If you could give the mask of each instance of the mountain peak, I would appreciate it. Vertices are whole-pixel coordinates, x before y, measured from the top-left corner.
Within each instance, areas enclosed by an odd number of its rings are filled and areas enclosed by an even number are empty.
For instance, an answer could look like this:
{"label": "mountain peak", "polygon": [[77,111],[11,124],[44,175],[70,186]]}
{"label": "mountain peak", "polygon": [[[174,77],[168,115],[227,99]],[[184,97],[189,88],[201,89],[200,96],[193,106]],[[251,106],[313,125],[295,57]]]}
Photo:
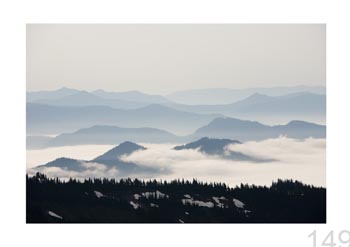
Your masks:
{"label": "mountain peak", "polygon": [[250,105],[251,105],[268,102],[274,100],[275,98],[264,94],[258,93],[257,92],[249,96],[248,97],[234,103],[232,104],[235,105],[237,108],[237,106],[246,107]]}
{"label": "mountain peak", "polygon": [[38,166],[38,168],[49,167],[57,167],[64,168],[70,170],[79,171],[82,169],[81,164],[83,161],[70,158],[62,157],[49,162],[44,165]]}
{"label": "mountain peak", "polygon": [[161,111],[176,111],[172,108],[168,107],[161,104],[159,104],[153,103],[155,104],[150,104],[144,107],[137,109],[135,110],[151,111],[156,111],[154,110]]}
{"label": "mountain peak", "polygon": [[66,86],[62,87],[56,90],[57,91],[79,91],[79,90],[71,88],[65,87]]}
{"label": "mountain peak", "polygon": [[128,141],[126,141],[117,146],[117,148],[122,149],[122,148],[131,149],[131,148],[136,149],[140,149],[144,150],[145,148],[142,146],[135,143]]}
{"label": "mountain peak", "polygon": [[46,97],[48,98],[46,99],[51,99],[55,98],[54,94],[56,94],[61,97],[72,95],[82,92],[82,91],[77,89],[65,87],[62,87],[56,90],[51,91],[47,91],[47,93],[50,95]]}
{"label": "mountain peak", "polygon": [[235,118],[225,117],[218,117],[213,120],[206,126],[199,128],[196,132],[200,131],[202,129],[207,129],[216,128],[214,129],[220,128],[227,129],[246,128],[258,128],[256,127],[266,126],[256,121],[244,120],[239,119]]}
{"label": "mountain peak", "polygon": [[293,120],[289,122],[288,123],[286,126],[300,127],[309,126],[322,126],[314,123],[312,123],[308,122],[299,120]]}
{"label": "mountain peak", "polygon": [[93,91],[91,92],[93,93],[106,93],[106,91],[102,89],[97,89]]}
{"label": "mountain peak", "polygon": [[204,137],[197,141],[180,146],[173,147],[175,150],[192,149],[196,149],[205,154],[210,155],[218,156],[222,158],[227,159],[241,161],[265,162],[270,162],[275,160],[269,159],[265,159],[252,156],[239,152],[237,152],[227,149],[227,146],[233,144],[241,144],[241,142],[236,140],[224,139],[220,139]]}
{"label": "mountain peak", "polygon": [[307,123],[307,122],[299,120],[293,120],[287,123],[289,124],[286,125],[298,125]]}
{"label": "mountain peak", "polygon": [[249,98],[258,98],[265,97],[263,98],[269,97],[270,97],[270,96],[256,92],[257,93],[255,93],[248,97]]}
{"label": "mountain peak", "polygon": [[126,141],[108,151],[100,156],[96,157],[93,161],[107,160],[119,160],[120,156],[130,154],[138,150],[144,150],[147,148],[132,142]]}
{"label": "mountain peak", "polygon": [[240,142],[236,140],[224,139],[220,139],[204,137],[194,142],[189,143],[181,146],[177,146],[173,148],[176,150],[191,149],[200,149],[198,150],[207,154],[213,155],[222,153],[224,149],[224,147],[230,144],[239,144]]}

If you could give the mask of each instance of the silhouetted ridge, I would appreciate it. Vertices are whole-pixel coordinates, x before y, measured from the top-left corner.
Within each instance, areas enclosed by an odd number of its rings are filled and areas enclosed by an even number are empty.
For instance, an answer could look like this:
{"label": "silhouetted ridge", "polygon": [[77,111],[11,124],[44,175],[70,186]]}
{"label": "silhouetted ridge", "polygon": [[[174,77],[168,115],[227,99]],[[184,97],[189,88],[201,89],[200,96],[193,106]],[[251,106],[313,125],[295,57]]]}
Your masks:
{"label": "silhouetted ridge", "polygon": [[270,126],[264,125],[258,122],[254,121],[235,119],[237,118],[226,118],[220,117],[213,120],[207,125],[202,127],[197,130],[196,130],[195,134],[205,135],[206,132],[216,132],[237,131],[245,131],[249,130],[256,131],[263,129],[270,128]]}
{"label": "silhouetted ridge", "polygon": [[144,150],[147,148],[128,141],[122,143],[103,154],[92,160],[86,161],[82,160],[78,160],[66,158],[59,158],[55,160],[44,165],[38,166],[32,169],[36,171],[45,172],[45,169],[51,167],[56,167],[64,170],[65,171],[74,171],[83,172],[88,170],[91,171],[95,171],[99,168],[104,169],[115,169],[118,171],[118,175],[122,176],[129,175],[133,174],[134,172],[146,174],[152,172],[152,174],[156,174],[158,171],[154,168],[144,167],[140,166],[135,163],[124,161],[121,158],[121,156],[130,154],[135,151],[140,150]]}
{"label": "silhouetted ridge", "polygon": [[321,126],[313,123],[312,123],[304,121],[298,120],[293,120],[289,122],[286,126],[302,127],[315,126]]}
{"label": "silhouetted ridge", "polygon": [[256,104],[263,103],[270,101],[275,100],[275,98],[270,96],[258,93],[255,93],[250,96],[244,99],[231,104],[232,105],[236,107],[240,107],[243,106],[243,107]]}
{"label": "silhouetted ridge", "polygon": [[83,167],[81,165],[83,161],[78,160],[64,157],[62,157],[54,160],[43,165],[36,167],[40,169],[40,168],[59,167],[63,169],[74,171],[82,171],[83,169]]}
{"label": "silhouetted ridge", "polygon": [[244,141],[256,140],[257,141],[272,138],[276,138],[280,136],[286,136],[290,138],[301,139],[312,137],[315,138],[326,138],[326,126],[297,120],[294,120],[285,125],[277,125],[273,126],[265,125],[255,121],[243,120],[232,118],[216,118],[207,125],[200,128],[193,134],[196,136],[205,136],[213,138],[230,138],[237,139]]}
{"label": "silhouetted ridge", "polygon": [[133,152],[139,150],[145,150],[146,148],[140,145],[136,144],[132,142],[127,141],[122,143],[116,147],[108,151],[100,156],[96,157],[93,161],[112,160],[119,160],[120,156],[125,155],[131,154]]}
{"label": "silhouetted ridge", "polygon": [[197,149],[201,152],[208,155],[214,155],[219,156],[224,159],[234,160],[239,161],[265,162],[271,162],[276,160],[263,158],[255,157],[241,153],[242,152],[237,152],[227,149],[227,146],[233,144],[241,144],[241,142],[236,140],[224,139],[217,139],[213,138],[203,137],[197,141],[193,142],[180,146],[173,147],[176,150],[193,149]]}
{"label": "silhouetted ridge", "polygon": [[204,152],[208,154],[214,155],[217,154],[222,153],[225,147],[226,146],[230,144],[236,144],[240,143],[240,142],[236,140],[222,139],[216,139],[205,137],[202,138],[194,142],[189,143],[181,146],[177,146],[173,148],[176,150],[191,149],[195,149],[199,148],[199,151]]}

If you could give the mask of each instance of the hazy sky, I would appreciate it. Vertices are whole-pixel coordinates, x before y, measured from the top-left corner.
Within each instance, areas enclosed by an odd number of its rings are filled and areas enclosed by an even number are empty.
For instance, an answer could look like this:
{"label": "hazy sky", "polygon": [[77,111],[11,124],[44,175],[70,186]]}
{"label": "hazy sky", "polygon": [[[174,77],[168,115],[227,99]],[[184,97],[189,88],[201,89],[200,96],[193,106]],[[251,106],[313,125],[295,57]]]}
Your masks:
{"label": "hazy sky", "polygon": [[87,90],[94,90],[100,88],[113,91],[137,90],[150,93],[163,94],[179,90],[216,87],[235,88],[305,85],[326,85],[326,25],[240,25],[236,24],[216,25],[123,25],[119,24],[83,25],[42,25],[32,24],[27,26],[27,90],[57,89],[63,86]]}

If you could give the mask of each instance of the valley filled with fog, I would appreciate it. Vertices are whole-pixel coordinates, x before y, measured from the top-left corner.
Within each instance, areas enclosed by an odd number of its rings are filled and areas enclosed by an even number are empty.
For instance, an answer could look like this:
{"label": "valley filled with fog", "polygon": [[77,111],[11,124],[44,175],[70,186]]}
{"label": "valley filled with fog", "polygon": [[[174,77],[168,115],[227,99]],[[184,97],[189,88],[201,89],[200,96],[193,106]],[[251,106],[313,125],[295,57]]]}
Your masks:
{"label": "valley filled with fog", "polygon": [[[197,178],[203,181],[224,182],[232,186],[244,183],[262,185],[268,185],[280,178],[296,179],[306,183],[322,186],[326,186],[326,165],[325,152],[326,144],[325,139],[312,139],[298,140],[281,137],[257,142],[252,141],[241,144],[228,145],[225,149],[239,152],[261,158],[273,160],[265,162],[239,161],[225,159],[219,156],[207,155],[197,150],[174,150],[174,144],[158,144],[140,143],[147,149],[133,152],[129,155],[122,156],[122,161],[131,162],[143,167],[157,168],[158,173],[150,174],[132,174],[131,177],[149,179],[164,179],[168,180],[180,178],[189,179]],[[80,160],[90,160],[114,147],[113,145],[80,145],[74,146],[57,147],[37,150],[27,150],[27,167],[29,172],[36,172],[30,169],[61,157],[73,158]],[[102,164],[96,163],[94,169],[88,169],[83,172],[69,171],[62,168],[52,167],[43,170],[48,176],[67,178],[71,176],[80,178],[95,177],[119,177],[118,170],[114,168],[109,168]]]}

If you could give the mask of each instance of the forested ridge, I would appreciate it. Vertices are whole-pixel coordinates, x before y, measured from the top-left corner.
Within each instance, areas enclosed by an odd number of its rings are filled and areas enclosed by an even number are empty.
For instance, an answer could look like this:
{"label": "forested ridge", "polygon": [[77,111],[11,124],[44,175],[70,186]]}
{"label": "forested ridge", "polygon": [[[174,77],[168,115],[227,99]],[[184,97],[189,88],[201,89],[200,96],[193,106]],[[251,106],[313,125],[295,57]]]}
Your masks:
{"label": "forested ridge", "polygon": [[326,223],[326,189],[304,184],[300,182],[291,180],[278,180],[268,187],[242,184],[233,188],[223,183],[212,183],[202,182],[195,179],[190,181],[181,179],[171,181],[151,180],[146,181],[137,179],[87,179],[83,181],[72,179],[65,181],[55,178],[49,178],[38,172],[34,177],[26,176],[27,196],[27,223],[34,223],[168,223]]}

